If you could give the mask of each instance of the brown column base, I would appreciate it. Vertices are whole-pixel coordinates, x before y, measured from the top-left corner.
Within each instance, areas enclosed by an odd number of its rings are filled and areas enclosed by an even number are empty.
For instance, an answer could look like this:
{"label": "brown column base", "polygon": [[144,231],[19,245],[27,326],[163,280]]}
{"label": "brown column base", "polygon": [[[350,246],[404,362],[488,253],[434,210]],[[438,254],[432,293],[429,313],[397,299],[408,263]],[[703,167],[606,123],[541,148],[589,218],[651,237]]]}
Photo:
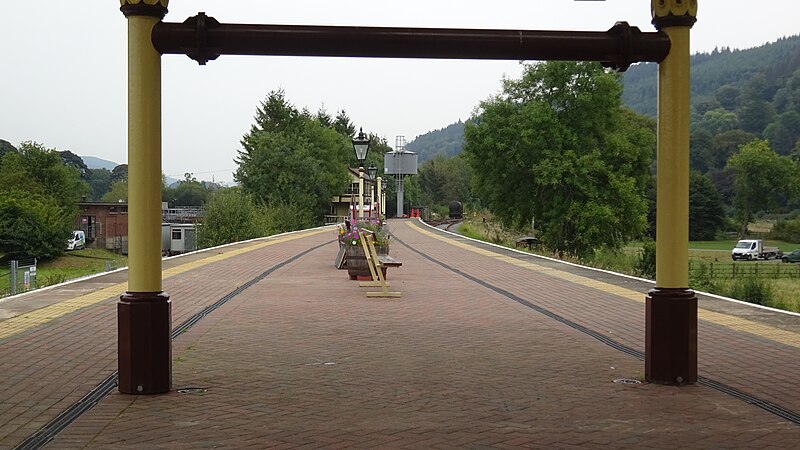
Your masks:
{"label": "brown column base", "polygon": [[690,384],[697,382],[697,298],[694,292],[686,288],[654,288],[646,296],[646,331],[645,378],[652,383],[675,385]]}
{"label": "brown column base", "polygon": [[162,292],[152,293],[125,292],[118,303],[118,350],[119,392],[126,394],[158,394],[168,392],[171,388],[171,303],[168,295]]}

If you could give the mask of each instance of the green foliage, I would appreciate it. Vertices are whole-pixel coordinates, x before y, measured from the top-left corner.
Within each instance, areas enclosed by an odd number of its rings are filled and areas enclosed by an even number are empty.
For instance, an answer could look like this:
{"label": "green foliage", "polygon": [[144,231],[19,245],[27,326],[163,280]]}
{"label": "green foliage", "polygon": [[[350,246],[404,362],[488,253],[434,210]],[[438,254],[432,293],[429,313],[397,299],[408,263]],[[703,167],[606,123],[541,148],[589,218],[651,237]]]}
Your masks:
{"label": "green foliage", "polygon": [[59,151],[57,152],[61,158],[64,164],[70,167],[73,167],[79,171],[82,178],[87,174],[88,168],[84,162],[81,157],[68,150],[64,151]]}
{"label": "green foliage", "polygon": [[256,204],[252,196],[246,193],[239,186],[220,190],[213,195],[205,205],[202,226],[198,228],[198,246],[204,248],[261,237],[267,234],[267,230],[263,226],[262,211]]}
{"label": "green foliage", "polygon": [[656,274],[656,243],[651,239],[644,241],[635,269],[636,273],[645,278],[654,279]]}
{"label": "green foliage", "polygon": [[60,207],[52,197],[20,190],[0,191],[0,253],[5,253],[8,258],[19,258],[32,256],[42,259],[48,259],[59,255],[63,253],[67,238],[73,226],[74,215],[70,211]]}
{"label": "green foliage", "polygon": [[332,128],[327,127],[314,118],[300,112],[286,100],[283,91],[272,91],[256,112],[256,122],[242,140],[243,150],[239,151],[236,161],[239,166],[234,177],[246,192],[252,195],[259,202],[269,206],[286,204],[304,208],[317,221],[321,221],[329,209],[331,197],[342,192],[349,182],[347,163],[351,158],[352,145],[349,139]]}
{"label": "green foliage", "polygon": [[800,219],[796,219],[794,220],[783,220],[776,222],[770,232],[770,239],[784,241],[792,243],[800,243]]}
{"label": "green foliage", "polygon": [[689,195],[689,237],[690,241],[707,240],[712,240],[725,224],[725,213],[722,200],[714,185],[708,177],[697,172],[692,172],[690,176]]}
{"label": "green foliage", "polygon": [[745,278],[735,281],[732,286],[728,295],[739,300],[760,305],[770,305],[773,300],[773,293],[771,285],[760,278],[750,278]]}
{"label": "green foliage", "polygon": [[123,182],[127,183],[128,177],[128,164],[120,164],[114,168],[111,172],[111,183],[118,182]]}
{"label": "green foliage", "polygon": [[756,139],[756,135],[737,129],[717,134],[713,139],[713,156],[711,163],[713,168],[724,168],[731,156],[737,153],[741,146],[751,142]]}
{"label": "green foliage", "polygon": [[739,110],[738,115],[743,130],[756,134],[760,134],[773,119],[775,115],[774,107],[764,98],[767,94],[767,81],[764,73],[758,73],[750,79],[745,88],[740,102],[742,106]]}
{"label": "green foliage", "polygon": [[174,206],[193,206],[198,207],[203,205],[206,201],[208,197],[208,191],[205,186],[193,178],[187,176],[187,180],[179,181],[177,184],[171,191],[172,198],[174,201]]}
{"label": "green foliage", "polygon": [[88,169],[85,178],[86,182],[89,184],[91,191],[91,200],[95,201],[99,201],[105,194],[111,190],[111,170],[101,168],[99,169]]}
{"label": "green foliage", "polygon": [[449,125],[441,129],[434,130],[417,137],[406,145],[407,150],[417,152],[419,156],[420,163],[439,157],[449,158],[461,154],[464,144],[464,135],[465,123],[460,120],[457,122]]}
{"label": "green foliage", "polygon": [[[699,53],[691,56],[691,91],[694,104],[706,103],[713,99],[722,107],[730,111],[741,108],[740,98],[749,82],[760,73],[764,75],[767,85],[774,89],[781,89],[789,85],[800,64],[800,54],[797,50],[800,45],[800,36],[791,36],[759,47],[745,50],[717,49],[710,53]],[[625,91],[623,98],[626,104],[639,113],[656,116],[657,84],[657,64],[638,64],[631,67],[625,74]],[[775,109],[779,112],[784,111],[786,100],[781,103],[775,102]],[[790,98],[790,93],[782,93],[782,99]]]}
{"label": "green foliage", "polygon": [[627,239],[640,236],[645,231],[647,206],[644,193],[655,143],[652,121],[643,119],[621,108],[618,76],[592,63],[550,62],[536,65],[526,65],[521,80],[504,80],[504,93],[482,103],[473,123],[467,123],[465,152],[468,162],[475,172],[476,188],[481,199],[504,224],[515,226],[529,224],[534,216],[543,243],[551,249],[584,257],[599,247],[619,248]]}
{"label": "green foliage", "polygon": [[33,142],[22,142],[17,153],[9,153],[3,159],[3,164],[0,168],[0,190],[7,189],[18,189],[28,192],[40,194],[47,197],[52,197],[61,208],[70,209],[76,208],[76,203],[84,195],[88,193],[88,185],[81,181],[78,170],[63,163],[58,153],[53,149],[46,149],[43,145]]}
{"label": "green foliage", "polygon": [[689,275],[690,277],[689,282],[690,288],[705,292],[717,292],[720,288],[711,275],[711,272],[708,265],[702,261],[698,261],[695,269],[690,271]]}
{"label": "green foliage", "polygon": [[240,187],[220,189],[214,192],[205,206],[204,211],[203,226],[198,228],[198,245],[203,248],[251,239],[288,231],[308,228],[313,225],[314,219],[306,209],[280,202],[266,207],[259,205],[254,198]]}
{"label": "green foliage", "polygon": [[17,152],[10,152],[3,156],[0,168],[0,252],[15,257],[29,256],[46,259],[62,253],[77,214],[77,201],[88,192],[88,185],[81,181],[78,169],[65,165],[58,152],[34,142],[23,142]]}
{"label": "green foliage", "polygon": [[110,190],[102,196],[101,200],[107,202],[127,202],[128,198],[128,185],[127,181],[115,181],[111,183]]}
{"label": "green foliage", "polygon": [[263,228],[268,235],[309,228],[313,226],[317,223],[316,219],[307,208],[284,202],[278,202],[269,205],[263,208],[263,214],[261,218],[261,223]]}
{"label": "green foliage", "polygon": [[2,163],[2,159],[5,154],[13,152],[17,152],[17,149],[12,144],[7,141],[0,139],[0,166]]}
{"label": "green foliage", "polygon": [[691,133],[690,138],[690,169],[704,173],[713,167],[713,135],[707,130],[701,128]]}
{"label": "green foliage", "polygon": [[776,205],[780,196],[797,196],[800,170],[797,163],[788,158],[777,155],[765,141],[757,140],[743,146],[738,154],[731,157],[728,165],[736,175],[735,188],[735,204],[740,225],[740,234],[744,235],[747,230],[747,226],[752,220],[755,212],[762,210],[768,210]]}
{"label": "green foliage", "polygon": [[465,204],[470,203],[471,197],[472,170],[463,157],[446,158],[438,155],[433,159],[424,162],[419,169],[416,179],[421,190],[422,202],[427,205],[437,205],[446,206],[452,201],[459,201]]}

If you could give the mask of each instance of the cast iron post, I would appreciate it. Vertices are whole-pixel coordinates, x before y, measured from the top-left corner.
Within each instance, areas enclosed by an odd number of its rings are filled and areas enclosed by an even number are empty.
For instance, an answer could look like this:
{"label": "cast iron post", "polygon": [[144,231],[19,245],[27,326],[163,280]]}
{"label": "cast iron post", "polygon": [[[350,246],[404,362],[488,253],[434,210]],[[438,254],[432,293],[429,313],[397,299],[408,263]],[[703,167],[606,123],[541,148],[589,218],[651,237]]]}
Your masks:
{"label": "cast iron post", "polygon": [[671,43],[670,54],[659,64],[658,91],[658,129],[657,162],[656,287],[646,296],[646,340],[645,377],[651,382],[665,384],[689,384],[697,382],[697,296],[688,288],[689,139],[690,101],[690,29],[696,20],[697,0],[650,0],[654,26],[669,36]]}
{"label": "cast iron post", "polygon": [[122,295],[118,304],[118,337],[119,391],[128,394],[153,394],[169,392],[171,386],[171,305],[169,296],[162,291],[161,266],[161,78],[160,55],[151,42],[152,28],[166,15],[168,0],[121,0],[121,10],[128,21],[128,153],[129,175],[129,274],[128,291]]}

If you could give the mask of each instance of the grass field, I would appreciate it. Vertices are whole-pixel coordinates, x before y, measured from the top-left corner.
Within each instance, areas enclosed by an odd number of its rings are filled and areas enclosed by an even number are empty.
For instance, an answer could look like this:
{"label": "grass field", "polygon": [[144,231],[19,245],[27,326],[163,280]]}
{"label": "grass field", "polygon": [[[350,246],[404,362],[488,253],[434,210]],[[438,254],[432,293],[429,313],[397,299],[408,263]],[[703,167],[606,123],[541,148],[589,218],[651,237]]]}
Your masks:
{"label": "grass field", "polygon": [[[102,249],[86,249],[67,252],[64,256],[49,261],[37,263],[36,287],[43,287],[63,282],[72,279],[106,271],[109,265],[111,269],[127,266],[127,257]],[[10,291],[10,268],[7,262],[0,269],[0,296],[7,295]],[[23,274],[21,269],[18,274],[18,290],[22,289]]]}
{"label": "grass field", "polygon": [[[796,264],[785,264],[777,260],[765,261],[731,261],[730,253],[737,240],[724,240],[720,241],[693,241],[689,243],[690,273],[690,288],[796,312],[800,312],[800,274],[800,267]],[[560,259],[593,267],[636,276],[641,276],[636,269],[642,249],[643,242],[632,242],[620,251],[600,250],[589,260],[580,260],[566,256]],[[465,223],[459,227],[459,231],[466,236],[514,248],[516,238],[521,234],[505,230],[489,221],[472,220]],[[795,244],[779,241],[766,240],[766,246],[778,247],[786,253],[800,248],[800,244]],[[552,257],[558,256],[534,249],[534,253]],[[736,278],[732,277],[734,263],[736,267]]]}

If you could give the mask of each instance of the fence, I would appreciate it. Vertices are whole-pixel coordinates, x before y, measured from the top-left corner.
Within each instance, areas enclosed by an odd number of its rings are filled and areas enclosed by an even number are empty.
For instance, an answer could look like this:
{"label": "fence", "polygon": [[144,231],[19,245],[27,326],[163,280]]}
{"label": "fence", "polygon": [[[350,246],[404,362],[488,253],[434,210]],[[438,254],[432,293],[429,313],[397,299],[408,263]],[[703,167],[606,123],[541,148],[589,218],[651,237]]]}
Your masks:
{"label": "fence", "polygon": [[773,279],[786,278],[800,278],[800,264],[786,264],[778,262],[763,263],[707,262],[690,261],[689,266],[689,271],[692,276],[704,273],[711,278],[727,279],[744,278],[769,278]]}
{"label": "fence", "polygon": [[[22,260],[11,260],[9,263],[9,271],[0,275],[0,285],[4,286],[0,291],[0,297],[7,295],[14,295],[37,287],[36,275],[37,273],[37,262],[36,257]],[[5,287],[7,282],[7,289]]]}

